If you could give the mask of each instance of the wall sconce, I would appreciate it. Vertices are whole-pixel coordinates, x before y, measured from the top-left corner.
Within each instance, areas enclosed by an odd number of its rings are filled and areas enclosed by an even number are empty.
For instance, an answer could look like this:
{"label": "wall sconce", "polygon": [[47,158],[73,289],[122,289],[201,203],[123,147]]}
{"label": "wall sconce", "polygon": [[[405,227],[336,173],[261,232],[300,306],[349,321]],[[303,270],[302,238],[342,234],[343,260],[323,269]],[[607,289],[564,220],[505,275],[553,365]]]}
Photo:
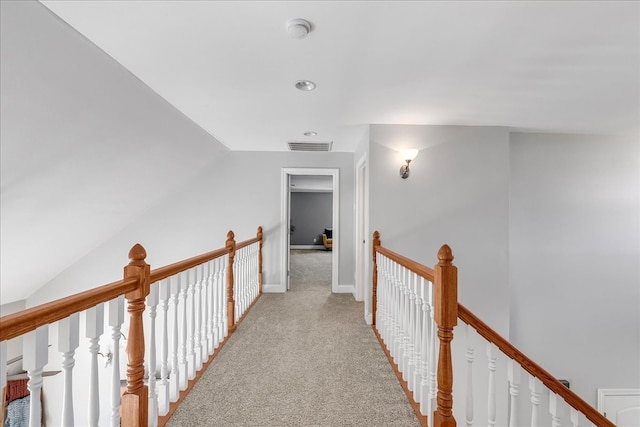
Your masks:
{"label": "wall sconce", "polygon": [[400,175],[402,179],[408,178],[410,172],[409,167],[410,162],[416,157],[418,153],[418,149],[409,149],[402,151],[402,156],[406,163],[406,164],[401,166],[400,171]]}

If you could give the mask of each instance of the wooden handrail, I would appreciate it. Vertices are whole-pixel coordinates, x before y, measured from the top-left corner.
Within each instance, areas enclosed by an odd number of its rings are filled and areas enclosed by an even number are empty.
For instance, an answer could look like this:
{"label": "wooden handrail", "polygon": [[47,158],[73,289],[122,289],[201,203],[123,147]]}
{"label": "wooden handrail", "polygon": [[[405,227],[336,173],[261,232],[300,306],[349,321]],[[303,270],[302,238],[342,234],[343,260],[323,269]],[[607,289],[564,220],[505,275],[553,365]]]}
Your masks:
{"label": "wooden handrail", "polygon": [[258,227],[256,236],[239,243],[235,243],[233,231],[228,232],[225,247],[159,268],[152,271],[146,261],[146,251],[139,243],[133,246],[129,253],[130,262],[124,269],[124,279],[15,313],[0,318],[0,341],[6,341],[35,330],[39,327],[61,320],[73,314],[86,310],[124,295],[127,302],[127,311],[130,316],[129,338],[127,344],[127,385],[121,397],[120,413],[122,425],[142,427],[148,425],[148,388],[144,383],[144,365],[145,343],[143,320],[146,298],[149,294],[152,284],[212,260],[228,254],[226,296],[229,333],[235,329],[233,260],[236,250],[259,242],[258,259],[258,274],[259,294],[262,294],[262,260],[263,232],[262,227]]}
{"label": "wooden handrail", "polygon": [[229,248],[222,248],[178,262],[151,271],[150,279],[152,284],[199,265],[225,255],[229,253]]}
{"label": "wooden handrail", "polygon": [[[4,316],[0,318],[0,341],[9,340],[34,330],[46,324],[50,324],[65,318],[74,313],[86,310],[101,303],[109,301],[136,289],[137,283],[135,279],[127,279],[106,284],[97,288],[85,291],[30,308],[19,312]],[[150,276],[150,282],[154,283],[172,276],[178,273],[229,253],[230,249],[225,247],[159,268],[152,270]],[[255,237],[236,244],[236,249],[245,247],[262,240],[262,231],[260,227],[260,236]]]}
{"label": "wooden handrail", "polygon": [[374,251],[378,252],[411,271],[432,282],[434,281],[435,275],[434,270],[408,258],[390,250],[381,246],[374,246]]}
{"label": "wooden handrail", "polygon": [[82,311],[111,300],[136,289],[138,281],[134,277],[129,279],[113,282],[94,289],[82,292],[12,314],[0,317],[0,341],[9,340],[34,330],[41,326],[55,322],[65,318],[74,313]]}
{"label": "wooden handrail", "polygon": [[254,238],[246,240],[242,242],[238,243],[236,243],[236,250],[246,247],[254,243],[256,243],[260,242],[261,239],[257,237],[254,237]]}
{"label": "wooden handrail", "polygon": [[607,419],[595,409],[540,366],[534,362],[465,307],[459,303],[458,306],[458,317],[465,323],[472,327],[484,338],[488,341],[496,345],[505,355],[520,364],[524,370],[540,380],[547,388],[564,399],[568,404],[585,415],[591,422],[600,427],[616,427],[613,423]]}

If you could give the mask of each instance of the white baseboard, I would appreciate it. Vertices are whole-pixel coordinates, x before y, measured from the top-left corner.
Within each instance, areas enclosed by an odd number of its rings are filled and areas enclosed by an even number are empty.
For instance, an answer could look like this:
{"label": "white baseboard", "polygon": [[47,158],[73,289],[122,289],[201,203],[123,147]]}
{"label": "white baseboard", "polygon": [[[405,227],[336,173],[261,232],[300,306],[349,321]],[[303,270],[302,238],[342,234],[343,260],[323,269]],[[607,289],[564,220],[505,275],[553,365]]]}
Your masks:
{"label": "white baseboard", "polygon": [[338,284],[337,288],[335,292],[336,293],[351,293],[354,297],[355,298],[355,285],[351,284]]}
{"label": "white baseboard", "polygon": [[263,284],[262,291],[263,289],[263,293],[284,293],[285,289],[279,284]]}
{"label": "white baseboard", "polygon": [[292,245],[291,244],[290,249],[308,249],[319,250],[323,250],[325,249],[323,245]]}

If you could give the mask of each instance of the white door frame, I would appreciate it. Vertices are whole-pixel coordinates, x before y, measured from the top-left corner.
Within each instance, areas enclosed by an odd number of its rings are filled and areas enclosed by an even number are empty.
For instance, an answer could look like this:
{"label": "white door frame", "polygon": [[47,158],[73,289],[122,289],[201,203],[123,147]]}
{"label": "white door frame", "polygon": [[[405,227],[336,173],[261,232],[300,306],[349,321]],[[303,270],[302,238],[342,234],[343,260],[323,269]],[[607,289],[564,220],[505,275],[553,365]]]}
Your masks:
{"label": "white door frame", "polygon": [[281,256],[282,263],[280,287],[277,292],[285,292],[288,290],[289,278],[289,257],[290,243],[289,234],[290,212],[290,177],[298,175],[323,175],[332,177],[332,224],[333,230],[332,237],[333,241],[332,250],[332,292],[336,293],[339,292],[338,276],[339,268],[339,251],[340,247],[339,240],[340,233],[339,212],[339,169],[317,168],[282,168],[281,183]]}
{"label": "white door frame", "polygon": [[370,274],[371,274],[370,263],[371,244],[369,232],[368,191],[367,154],[365,153],[358,161],[356,165],[356,230],[355,237],[356,259],[356,275],[355,298],[359,301],[364,301],[364,314],[365,320],[368,324],[372,323],[372,298]]}

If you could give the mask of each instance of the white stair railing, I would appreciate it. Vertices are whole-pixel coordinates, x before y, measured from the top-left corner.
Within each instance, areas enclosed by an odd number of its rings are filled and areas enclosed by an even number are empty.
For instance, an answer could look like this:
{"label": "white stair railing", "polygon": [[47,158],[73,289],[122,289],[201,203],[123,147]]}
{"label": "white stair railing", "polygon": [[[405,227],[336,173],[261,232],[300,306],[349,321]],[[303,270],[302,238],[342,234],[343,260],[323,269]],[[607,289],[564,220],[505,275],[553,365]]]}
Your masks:
{"label": "white stair railing", "polygon": [[382,253],[376,250],[375,255],[375,274],[376,278],[375,315],[374,324],[377,335],[393,361],[406,384],[407,391],[420,408],[420,413],[424,416],[432,413],[436,394],[435,387],[435,365],[436,343],[435,324],[433,320],[433,275],[424,269],[414,269],[411,264],[404,265],[395,258],[391,252],[386,250]]}
{"label": "white stair railing", "polygon": [[[453,264],[453,255],[448,245],[443,245],[438,252],[438,264],[431,269],[381,246],[379,232],[373,234],[373,327],[390,361],[394,365],[406,394],[420,409],[416,412],[422,424],[437,427],[455,425],[456,419],[463,420],[467,426],[481,425],[518,427],[525,426],[595,426],[614,427],[605,417],[503,338],[457,301],[457,269]],[[454,329],[458,324],[465,333],[465,339],[453,340]],[[528,393],[520,391],[523,383],[528,385]],[[523,371],[529,376],[523,378]]]}
{"label": "white stair railing", "polygon": [[28,333],[23,338],[23,367],[26,371],[29,379],[28,384],[30,395],[29,425],[34,426],[40,425],[42,417],[41,394],[43,379],[43,370],[48,361],[48,325],[44,325]]}
{"label": "white stair railing", "polygon": [[[188,379],[197,377],[199,369],[209,363],[236,323],[228,314],[228,300],[235,300],[227,291],[236,287],[228,272],[234,270],[237,287],[241,292],[236,312],[240,319],[261,293],[261,260],[262,232],[259,227],[258,236],[237,244],[241,266],[231,266],[236,244],[152,271],[145,261],[146,251],[136,244],[129,254],[131,261],[125,268],[125,279],[88,291],[0,318],[0,389],[4,389],[10,381],[24,378],[30,394],[29,413],[30,425],[109,425],[114,426],[139,424],[158,425],[160,417],[167,417],[174,408],[171,404],[180,400],[180,393],[189,387]],[[126,375],[120,365],[123,354],[127,362]],[[127,343],[127,350],[120,349],[123,337]],[[124,316],[125,294],[129,316]],[[80,336],[86,338],[86,345],[81,345]],[[146,348],[138,348],[135,344],[143,342]]]}
{"label": "white stair railing", "polygon": [[[112,363],[111,390],[111,427],[120,427],[120,415],[119,413],[121,401],[121,396],[120,351],[120,342],[122,335],[122,326],[124,322],[124,295],[108,302],[108,323],[112,330]],[[73,425],[73,423],[65,423],[62,425]]]}
{"label": "white stair railing", "polygon": [[[58,348],[63,357],[62,366],[64,377],[64,388],[62,402],[62,409],[61,426],[74,425],[73,386],[73,368],[75,365],[75,354],[76,350],[79,346],[79,313],[76,313],[58,322]],[[118,378],[118,399],[120,383]]]}
{"label": "white stair railing", "polygon": [[[458,309],[459,317],[467,331],[468,340],[486,345],[486,351],[481,364],[468,364],[469,371],[466,375],[454,375],[454,402],[460,402],[453,406],[455,417],[462,419],[467,413],[475,414],[478,423],[491,426],[507,426],[512,427],[529,426],[533,427],[546,426],[613,426],[610,422],[574,393],[506,341],[463,306],[459,305]],[[462,364],[469,354],[469,346],[458,344],[453,346],[453,361]],[[473,397],[465,399],[461,391],[475,393]],[[527,385],[527,392],[520,392],[522,383]],[[474,420],[467,417],[467,425],[475,425]],[[483,364],[487,367],[484,373],[482,368]]]}
{"label": "white stair railing", "polygon": [[89,380],[90,382],[87,407],[88,409],[88,426],[93,427],[98,426],[100,415],[100,401],[99,384],[98,361],[98,354],[100,349],[99,340],[104,331],[104,304],[99,304],[85,311],[85,319],[86,337],[89,341],[90,365],[90,369]]}

